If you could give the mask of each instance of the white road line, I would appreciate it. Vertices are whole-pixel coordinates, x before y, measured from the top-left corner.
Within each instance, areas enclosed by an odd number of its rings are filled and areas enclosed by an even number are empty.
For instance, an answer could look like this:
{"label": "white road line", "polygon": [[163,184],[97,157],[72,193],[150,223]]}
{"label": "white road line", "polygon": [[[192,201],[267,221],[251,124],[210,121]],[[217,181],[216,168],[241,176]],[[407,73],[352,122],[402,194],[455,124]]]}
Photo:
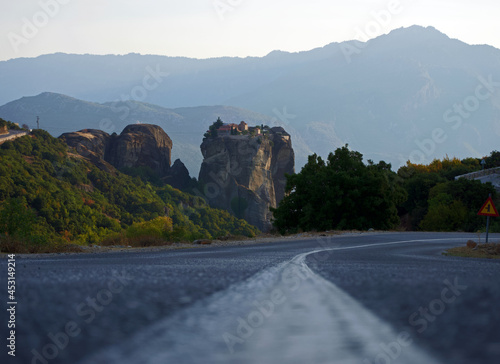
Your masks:
{"label": "white road line", "polygon": [[197,363],[274,364],[278,363],[297,364],[369,364],[373,363],[438,364],[437,360],[406,340],[404,345],[398,343],[399,334],[354,299],[331,282],[314,273],[306,264],[306,257],[314,253],[428,241],[461,240],[461,238],[447,239],[423,239],[323,249],[299,255],[287,262],[259,273],[245,282],[218,293],[138,333],[127,342],[107,349],[84,360],[79,364],[120,363],[124,364]]}

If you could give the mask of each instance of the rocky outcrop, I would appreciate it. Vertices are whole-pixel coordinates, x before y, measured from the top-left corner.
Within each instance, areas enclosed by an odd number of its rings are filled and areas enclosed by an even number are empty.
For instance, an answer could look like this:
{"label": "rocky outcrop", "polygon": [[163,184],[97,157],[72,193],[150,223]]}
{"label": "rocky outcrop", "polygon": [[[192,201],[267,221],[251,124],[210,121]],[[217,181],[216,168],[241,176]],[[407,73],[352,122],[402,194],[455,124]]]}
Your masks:
{"label": "rocky outcrop", "polygon": [[164,178],[164,182],[174,187],[179,189],[183,189],[189,186],[191,182],[191,179],[188,170],[184,164],[180,159],[177,159],[169,170],[168,175]]}
{"label": "rocky outcrop", "polygon": [[110,173],[115,173],[116,171],[114,167],[105,160],[106,150],[110,141],[110,135],[100,130],[92,129],[86,129],[78,132],[66,133],[60,136],[69,146],[74,148],[78,154],[88,159],[100,169]]}
{"label": "rocky outcrop", "polygon": [[128,125],[119,136],[111,138],[110,142],[105,154],[105,159],[114,166],[119,169],[127,168],[148,167],[161,177],[167,176],[171,165],[171,151],[173,144],[170,138],[161,127],[155,125],[143,124]]}
{"label": "rocky outcrop", "polygon": [[256,226],[263,231],[268,231],[272,228],[270,207],[276,207],[284,197],[286,181],[285,174],[294,174],[294,154],[289,134],[282,128],[267,129],[266,135],[254,136],[228,136],[212,138],[206,138],[201,145],[201,150],[204,158],[198,179],[203,187],[203,193],[213,207],[224,209]]}
{"label": "rocky outcrop", "polygon": [[189,174],[186,168],[182,168],[183,164],[179,161],[171,168],[171,153],[173,142],[160,126],[145,124],[128,125],[120,135],[110,135],[102,130],[88,129],[77,132],[63,134],[60,138],[64,140],[69,146],[75,148],[78,153],[88,159],[101,169],[111,172],[115,169],[123,170],[129,168],[147,168],[176,188],[183,188],[187,186],[190,180]]}

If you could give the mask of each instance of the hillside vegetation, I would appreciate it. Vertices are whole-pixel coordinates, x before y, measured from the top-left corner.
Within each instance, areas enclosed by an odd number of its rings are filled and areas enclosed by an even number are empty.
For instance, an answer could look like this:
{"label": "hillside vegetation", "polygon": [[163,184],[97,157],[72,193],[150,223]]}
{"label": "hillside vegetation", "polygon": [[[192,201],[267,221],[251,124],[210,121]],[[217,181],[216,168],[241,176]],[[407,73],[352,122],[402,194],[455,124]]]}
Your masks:
{"label": "hillside vegetation", "polygon": [[[172,242],[214,238],[230,235],[253,236],[259,232],[256,228],[224,211],[210,208],[203,199],[180,191],[168,185],[156,185],[139,178],[116,172],[111,173],[103,171],[69,149],[65,143],[42,130],[35,130],[30,135],[0,144],[0,247],[2,251],[22,252],[52,251],[66,245],[108,244],[142,246],[165,244]],[[499,207],[496,190],[492,185],[464,179],[455,180],[456,176],[481,169],[480,160],[472,158],[435,160],[429,165],[408,164],[394,173],[388,163],[363,163],[363,155],[346,147],[338,149],[325,160],[313,154],[300,173],[287,177],[286,196],[274,213],[274,226],[282,233],[317,230],[354,229],[395,229],[437,231],[459,231],[476,232],[485,228],[485,218],[476,215],[490,193]],[[500,167],[500,152],[494,151],[485,160],[488,168]],[[491,232],[500,232],[499,219],[492,219]]]}
{"label": "hillside vegetation", "polygon": [[[330,154],[326,161],[316,155],[312,155],[300,173],[287,177],[286,197],[274,211],[274,225],[281,233],[302,231],[348,229],[395,229],[433,231],[455,231],[476,232],[485,229],[485,218],[476,215],[490,193],[500,207],[495,188],[489,183],[483,185],[480,181],[463,179],[455,180],[456,176],[476,171],[481,169],[480,160],[472,158],[462,160],[446,158],[442,160],[435,160],[428,165],[413,164],[409,162],[395,173],[391,169],[391,165],[384,162],[376,164],[370,161],[365,165],[361,153],[349,150],[347,145]],[[494,151],[485,160],[487,166],[491,168],[500,166],[500,152]],[[492,218],[491,231],[500,232],[500,222]]]}
{"label": "hillside vegetation", "polygon": [[6,131],[11,130],[21,130],[21,128],[16,124],[12,122],[1,119],[0,120],[0,129],[5,129]]}
{"label": "hillside vegetation", "polygon": [[81,157],[72,153],[64,143],[42,130],[35,130],[31,135],[0,145],[0,243],[3,251],[11,250],[41,251],[69,243],[84,244],[95,244],[117,242],[123,244],[142,245],[207,238],[214,238],[230,234],[252,236],[259,231],[244,221],[237,219],[226,212],[210,208],[203,199],[181,192],[168,185],[155,186],[140,179],[117,172],[113,174],[102,171]]}

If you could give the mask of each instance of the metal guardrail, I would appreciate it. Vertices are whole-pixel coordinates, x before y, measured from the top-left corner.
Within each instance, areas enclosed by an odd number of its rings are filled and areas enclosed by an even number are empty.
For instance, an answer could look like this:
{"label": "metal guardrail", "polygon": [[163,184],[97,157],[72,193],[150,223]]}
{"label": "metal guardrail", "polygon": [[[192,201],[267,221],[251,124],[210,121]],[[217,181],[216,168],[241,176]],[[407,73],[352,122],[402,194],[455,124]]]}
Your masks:
{"label": "metal guardrail", "polygon": [[463,178],[470,180],[473,180],[482,177],[494,174],[500,174],[500,167],[496,167],[498,168],[492,168],[470,173],[464,175],[456,176],[455,179],[456,180]]}

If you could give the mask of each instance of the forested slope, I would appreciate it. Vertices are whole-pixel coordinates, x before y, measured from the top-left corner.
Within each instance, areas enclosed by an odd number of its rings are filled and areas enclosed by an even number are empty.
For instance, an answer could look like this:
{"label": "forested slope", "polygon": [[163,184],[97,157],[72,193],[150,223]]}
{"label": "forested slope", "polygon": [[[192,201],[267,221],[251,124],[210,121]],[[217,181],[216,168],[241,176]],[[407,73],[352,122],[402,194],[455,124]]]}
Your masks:
{"label": "forested slope", "polygon": [[213,238],[230,234],[251,236],[259,232],[256,228],[224,211],[210,208],[203,199],[181,192],[168,185],[157,186],[118,172],[110,173],[100,170],[76,153],[72,153],[64,143],[42,130],[36,130],[30,135],[11,142],[6,142],[0,146],[0,238],[3,243],[15,243],[38,247],[69,242],[80,244],[100,243],[106,239],[125,239],[129,244],[133,239],[152,238],[167,241],[178,241],[202,238]]}

